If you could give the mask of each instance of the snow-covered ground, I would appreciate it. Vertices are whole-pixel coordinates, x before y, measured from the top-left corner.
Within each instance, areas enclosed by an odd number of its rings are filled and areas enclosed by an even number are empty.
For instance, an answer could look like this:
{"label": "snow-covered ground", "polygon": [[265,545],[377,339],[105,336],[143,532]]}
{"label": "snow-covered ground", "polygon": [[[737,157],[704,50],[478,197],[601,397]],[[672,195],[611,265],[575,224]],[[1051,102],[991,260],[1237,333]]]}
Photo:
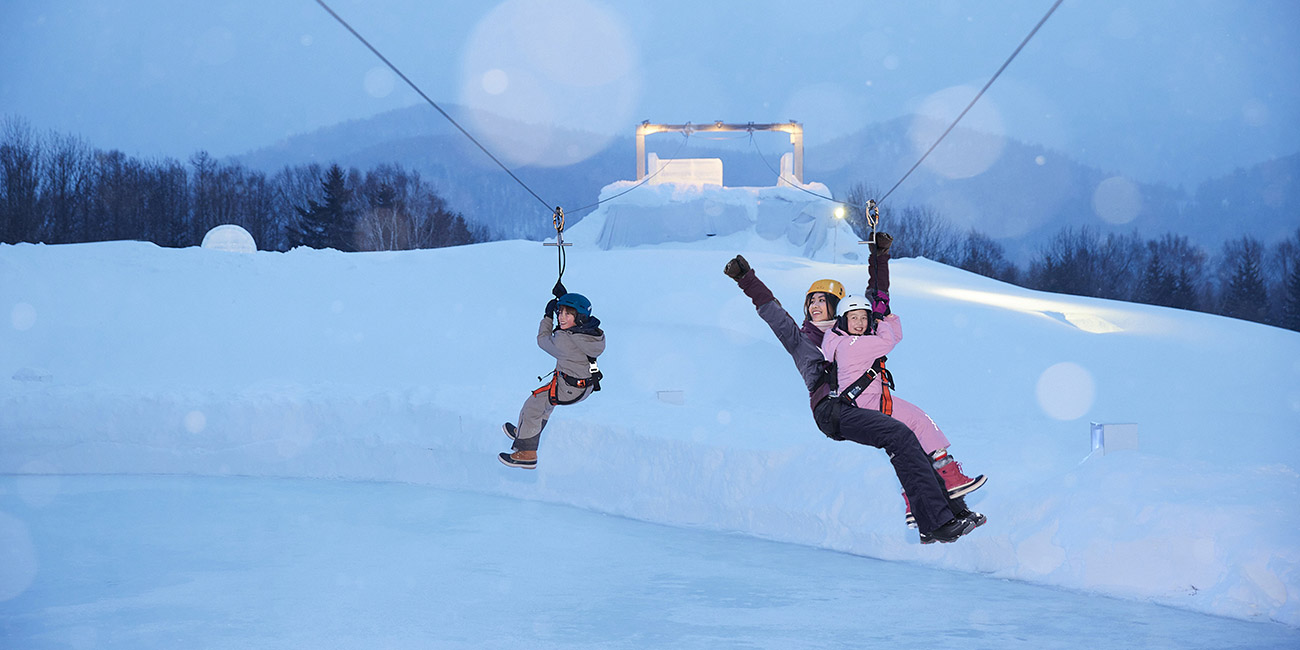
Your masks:
{"label": "snow-covered ground", "polygon": [[[358,254],[298,249],[284,254],[162,249],[142,242],[0,246],[0,395],[0,474],[168,474],[349,479],[409,483],[567,505],[654,523],[721,531],[982,576],[1051,585],[1250,620],[1300,626],[1299,547],[1300,334],[1211,315],[1027,291],[917,258],[893,261],[893,304],[907,335],[890,359],[901,396],[924,407],[953,441],[952,451],[969,472],[991,477],[969,500],[990,522],[956,544],[923,546],[905,526],[897,481],[881,451],[824,438],[812,424],[804,390],[787,356],[721,266],[742,251],[783,303],[796,310],[809,283],[824,276],[841,279],[856,293],[867,279],[862,265],[810,261],[795,242],[774,244],[779,234],[742,230],[697,241],[605,249],[587,244],[569,249],[565,284],[591,298],[608,334],[603,391],[578,406],[559,409],[544,433],[537,472],[506,469],[494,457],[508,442],[499,430],[553,365],[533,337],[555,275],[555,248],[516,241],[428,251]],[[0,607],[21,600],[53,549],[13,543],[0,576]],[[1140,449],[1091,455],[1090,421],[1139,424]],[[32,540],[22,515],[0,515],[0,540]],[[573,242],[596,241],[599,212],[573,228]],[[828,230],[827,245],[862,251],[849,236]]]}

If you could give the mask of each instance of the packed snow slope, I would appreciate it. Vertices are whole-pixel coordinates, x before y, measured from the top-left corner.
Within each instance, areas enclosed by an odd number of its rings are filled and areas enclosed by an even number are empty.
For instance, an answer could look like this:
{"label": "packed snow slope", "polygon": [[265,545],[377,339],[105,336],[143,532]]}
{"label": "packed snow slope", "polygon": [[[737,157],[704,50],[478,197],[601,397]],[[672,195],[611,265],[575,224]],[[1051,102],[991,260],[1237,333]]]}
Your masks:
{"label": "packed snow slope", "polygon": [[[500,431],[553,363],[535,344],[535,331],[556,276],[556,249],[520,240],[428,251],[356,254],[300,249],[283,254],[164,249],[142,242],[0,247],[0,382],[0,472],[285,476],[400,481],[559,503],[664,524],[728,531],[864,555],[1096,592],[1231,616],[1300,625],[1300,514],[1300,334],[1210,315],[1029,291],[916,258],[893,261],[893,304],[906,336],[890,358],[900,396],[924,407],[954,442],[951,450],[969,472],[991,477],[969,500],[990,522],[956,544],[923,546],[905,525],[898,484],[882,451],[826,438],[814,427],[794,365],[721,267],[742,252],[787,308],[797,310],[811,281],[832,276],[861,292],[866,267],[812,260],[747,230],[699,241],[627,248],[578,245],[569,249],[565,285],[590,297],[608,335],[604,389],[580,405],[558,408],[543,436],[536,472],[505,468],[495,458],[509,443]],[[1091,455],[1090,421],[1139,424],[1139,449]],[[594,241],[602,222],[596,215],[574,229],[574,241]],[[0,539],[18,539],[22,521],[7,514]]]}

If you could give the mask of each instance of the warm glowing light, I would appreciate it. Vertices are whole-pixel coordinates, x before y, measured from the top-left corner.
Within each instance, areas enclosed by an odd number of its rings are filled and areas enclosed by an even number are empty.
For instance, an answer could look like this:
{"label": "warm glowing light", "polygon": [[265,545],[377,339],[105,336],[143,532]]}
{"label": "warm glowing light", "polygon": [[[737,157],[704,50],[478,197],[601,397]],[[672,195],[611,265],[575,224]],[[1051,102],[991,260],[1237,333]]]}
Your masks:
{"label": "warm glowing light", "polygon": [[835,208],[834,214],[837,219],[843,219],[845,216],[845,208],[841,205]]}
{"label": "warm glowing light", "polygon": [[1042,316],[1067,323],[1083,331],[1100,334],[1125,331],[1122,328],[1101,315],[1106,310],[1102,308],[1092,308],[1069,302],[983,291],[938,286],[929,289],[934,294],[958,300],[983,304]]}

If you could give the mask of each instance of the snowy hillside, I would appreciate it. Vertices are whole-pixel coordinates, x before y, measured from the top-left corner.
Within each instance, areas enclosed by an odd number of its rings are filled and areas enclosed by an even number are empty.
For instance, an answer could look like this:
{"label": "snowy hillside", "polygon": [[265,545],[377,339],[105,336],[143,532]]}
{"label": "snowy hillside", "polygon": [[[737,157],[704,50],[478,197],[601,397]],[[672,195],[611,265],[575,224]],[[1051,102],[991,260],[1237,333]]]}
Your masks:
{"label": "snowy hillside", "polygon": [[[952,451],[970,473],[989,474],[989,483],[969,499],[990,523],[953,545],[922,546],[904,523],[898,484],[882,451],[822,437],[813,424],[792,363],[721,266],[737,251],[745,254],[785,306],[796,309],[810,282],[833,276],[860,292],[865,267],[810,260],[748,230],[697,241],[624,248],[577,244],[568,253],[567,287],[590,296],[608,334],[604,390],[580,406],[560,408],[543,435],[536,473],[503,468],[494,457],[508,443],[499,430],[553,364],[533,339],[556,269],[555,249],[520,240],[427,251],[355,254],[299,249],[284,254],[162,249],[145,243],[0,246],[0,307],[10,320],[0,329],[0,473],[153,473],[350,478],[417,483],[570,505],[662,524],[719,530],[966,572],[1096,592],[1219,614],[1300,626],[1300,555],[1297,551],[1300,439],[1300,334],[1204,314],[1032,292],[915,258],[893,262],[894,305],[907,335],[890,359],[901,396],[924,407],[954,442]],[[1139,424],[1140,449],[1091,456],[1089,421]],[[573,241],[595,241],[598,218],[574,227]]]}

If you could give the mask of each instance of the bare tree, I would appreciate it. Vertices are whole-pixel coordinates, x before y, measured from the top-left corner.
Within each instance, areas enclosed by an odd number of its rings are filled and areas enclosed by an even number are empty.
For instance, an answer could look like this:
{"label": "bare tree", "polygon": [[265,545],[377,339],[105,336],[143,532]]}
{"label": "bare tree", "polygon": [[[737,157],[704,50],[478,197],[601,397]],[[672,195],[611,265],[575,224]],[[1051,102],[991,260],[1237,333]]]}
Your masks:
{"label": "bare tree", "polygon": [[992,238],[972,228],[967,232],[958,267],[988,277],[1008,282],[1015,282],[1020,274],[1017,267],[1005,258],[1004,248]]}
{"label": "bare tree", "polygon": [[313,201],[319,202],[323,199],[322,182],[324,178],[324,171],[319,164],[313,164],[298,166],[286,166],[270,180],[274,191],[275,240],[266,242],[266,249],[283,251],[291,248],[291,233],[297,222],[297,207],[308,205]]}
{"label": "bare tree", "polygon": [[0,242],[14,243],[24,241],[36,241],[41,223],[38,201],[40,176],[39,172],[41,152],[40,144],[29,124],[24,120],[16,118],[6,118],[0,131]]}
{"label": "bare tree", "polygon": [[187,168],[176,159],[164,159],[151,167],[150,198],[150,240],[160,245],[178,247],[194,244],[188,235],[188,229],[190,218],[190,197]]}
{"label": "bare tree", "polygon": [[945,264],[957,264],[960,247],[956,230],[931,207],[913,207],[909,206],[898,213],[882,211],[878,228],[893,235],[894,243],[891,250],[893,257],[922,257]]}
{"label": "bare tree", "polygon": [[358,219],[358,247],[363,250],[406,250],[416,247],[418,236],[417,227],[411,208],[422,190],[418,173],[407,174],[399,166],[381,165],[365,175],[359,191],[363,198],[363,207]]}
{"label": "bare tree", "polygon": [[76,241],[84,230],[87,213],[87,196],[89,192],[91,172],[91,149],[84,141],[74,136],[60,136],[55,134],[50,136],[46,148],[48,154],[42,169],[43,185],[41,200],[41,216],[40,239],[50,243],[68,243]]}

